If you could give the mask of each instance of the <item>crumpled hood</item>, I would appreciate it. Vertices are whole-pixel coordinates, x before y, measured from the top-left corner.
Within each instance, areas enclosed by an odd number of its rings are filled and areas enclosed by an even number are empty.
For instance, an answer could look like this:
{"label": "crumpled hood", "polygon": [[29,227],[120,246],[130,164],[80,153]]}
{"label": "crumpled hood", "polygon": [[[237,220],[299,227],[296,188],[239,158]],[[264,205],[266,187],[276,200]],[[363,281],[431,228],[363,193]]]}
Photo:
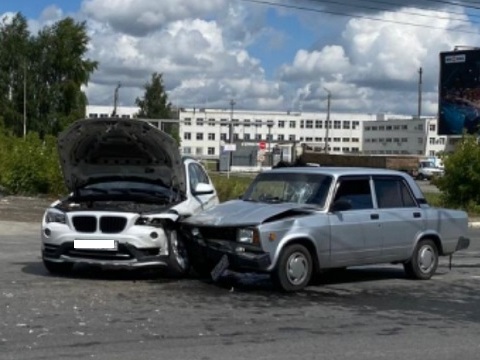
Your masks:
{"label": "crumpled hood", "polygon": [[274,216],[293,210],[298,210],[299,215],[303,209],[306,214],[317,208],[305,204],[285,203],[274,204],[262,203],[239,200],[232,200],[218,205],[211,209],[204,211],[197,215],[188,218],[183,222],[191,225],[226,226],[249,225],[259,224]]}
{"label": "crumpled hood", "polygon": [[58,149],[61,165],[66,186],[71,191],[90,183],[109,178],[134,179],[159,182],[184,192],[186,188],[185,179],[185,173],[180,153],[176,141],[169,135],[152,126],[148,122],[134,119],[109,118],[79,119],[58,136]]}

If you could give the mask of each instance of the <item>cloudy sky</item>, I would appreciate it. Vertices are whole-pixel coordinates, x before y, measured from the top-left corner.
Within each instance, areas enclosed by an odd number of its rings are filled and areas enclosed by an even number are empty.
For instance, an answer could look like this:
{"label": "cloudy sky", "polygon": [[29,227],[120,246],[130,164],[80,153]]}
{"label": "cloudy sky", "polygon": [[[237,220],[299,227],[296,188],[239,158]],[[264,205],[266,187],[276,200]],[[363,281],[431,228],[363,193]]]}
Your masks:
{"label": "cloudy sky", "polygon": [[265,110],[326,111],[327,90],[331,93],[333,112],[388,113],[412,115],[417,114],[419,69],[423,68],[422,115],[435,115],[437,111],[439,52],[453,50],[455,46],[480,46],[480,5],[479,1],[415,0],[328,0],[33,0],[0,0],[0,15],[20,12],[28,18],[32,32],[68,15],[79,21],[86,21],[91,39],[88,57],[101,63],[86,89],[90,105],[112,105],[115,86],[120,82],[119,105],[131,106],[143,92],[143,86],[154,72],[162,73],[170,100],[175,106],[228,108],[230,99],[235,99],[236,108]]}

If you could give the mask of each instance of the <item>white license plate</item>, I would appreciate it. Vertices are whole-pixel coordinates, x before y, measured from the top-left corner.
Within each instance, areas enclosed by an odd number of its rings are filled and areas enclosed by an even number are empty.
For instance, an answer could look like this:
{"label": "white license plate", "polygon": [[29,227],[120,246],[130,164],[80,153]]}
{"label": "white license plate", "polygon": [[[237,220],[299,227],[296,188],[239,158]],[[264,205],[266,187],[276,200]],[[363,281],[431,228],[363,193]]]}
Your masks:
{"label": "white license plate", "polygon": [[74,240],[74,248],[77,249],[102,250],[117,250],[117,242],[114,240]]}
{"label": "white license plate", "polygon": [[220,260],[211,272],[211,276],[213,281],[217,281],[218,279],[222,274],[229,266],[229,263],[228,256],[224,254]]}

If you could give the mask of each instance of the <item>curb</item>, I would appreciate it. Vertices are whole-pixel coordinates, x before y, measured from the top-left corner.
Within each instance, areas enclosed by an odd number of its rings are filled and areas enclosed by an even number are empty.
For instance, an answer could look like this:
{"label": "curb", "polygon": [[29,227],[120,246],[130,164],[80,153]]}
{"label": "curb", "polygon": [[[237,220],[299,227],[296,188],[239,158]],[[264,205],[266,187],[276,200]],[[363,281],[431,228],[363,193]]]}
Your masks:
{"label": "curb", "polygon": [[469,222],[468,225],[468,227],[473,228],[480,228],[480,221],[472,221],[474,222]]}

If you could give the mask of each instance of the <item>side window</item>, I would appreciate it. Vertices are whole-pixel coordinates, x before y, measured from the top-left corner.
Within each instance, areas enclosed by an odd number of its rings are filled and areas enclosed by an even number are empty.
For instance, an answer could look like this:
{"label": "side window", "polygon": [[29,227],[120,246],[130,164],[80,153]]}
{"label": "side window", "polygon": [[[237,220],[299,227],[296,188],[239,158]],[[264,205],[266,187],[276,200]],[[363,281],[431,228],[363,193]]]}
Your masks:
{"label": "side window", "polygon": [[190,184],[191,189],[195,189],[198,184],[200,183],[204,183],[209,184],[210,182],[208,177],[206,173],[202,167],[198,164],[194,163],[189,164]]}
{"label": "side window", "polygon": [[409,189],[407,184],[400,178],[376,178],[374,181],[375,187],[375,191],[379,208],[392,208],[413,207],[417,206],[415,201]]}
{"label": "side window", "polygon": [[352,206],[351,210],[368,209],[372,209],[373,207],[372,195],[371,193],[369,179],[367,178],[360,178],[350,179],[340,179],[338,187],[334,198],[334,202],[340,200],[345,200],[349,202]]}

